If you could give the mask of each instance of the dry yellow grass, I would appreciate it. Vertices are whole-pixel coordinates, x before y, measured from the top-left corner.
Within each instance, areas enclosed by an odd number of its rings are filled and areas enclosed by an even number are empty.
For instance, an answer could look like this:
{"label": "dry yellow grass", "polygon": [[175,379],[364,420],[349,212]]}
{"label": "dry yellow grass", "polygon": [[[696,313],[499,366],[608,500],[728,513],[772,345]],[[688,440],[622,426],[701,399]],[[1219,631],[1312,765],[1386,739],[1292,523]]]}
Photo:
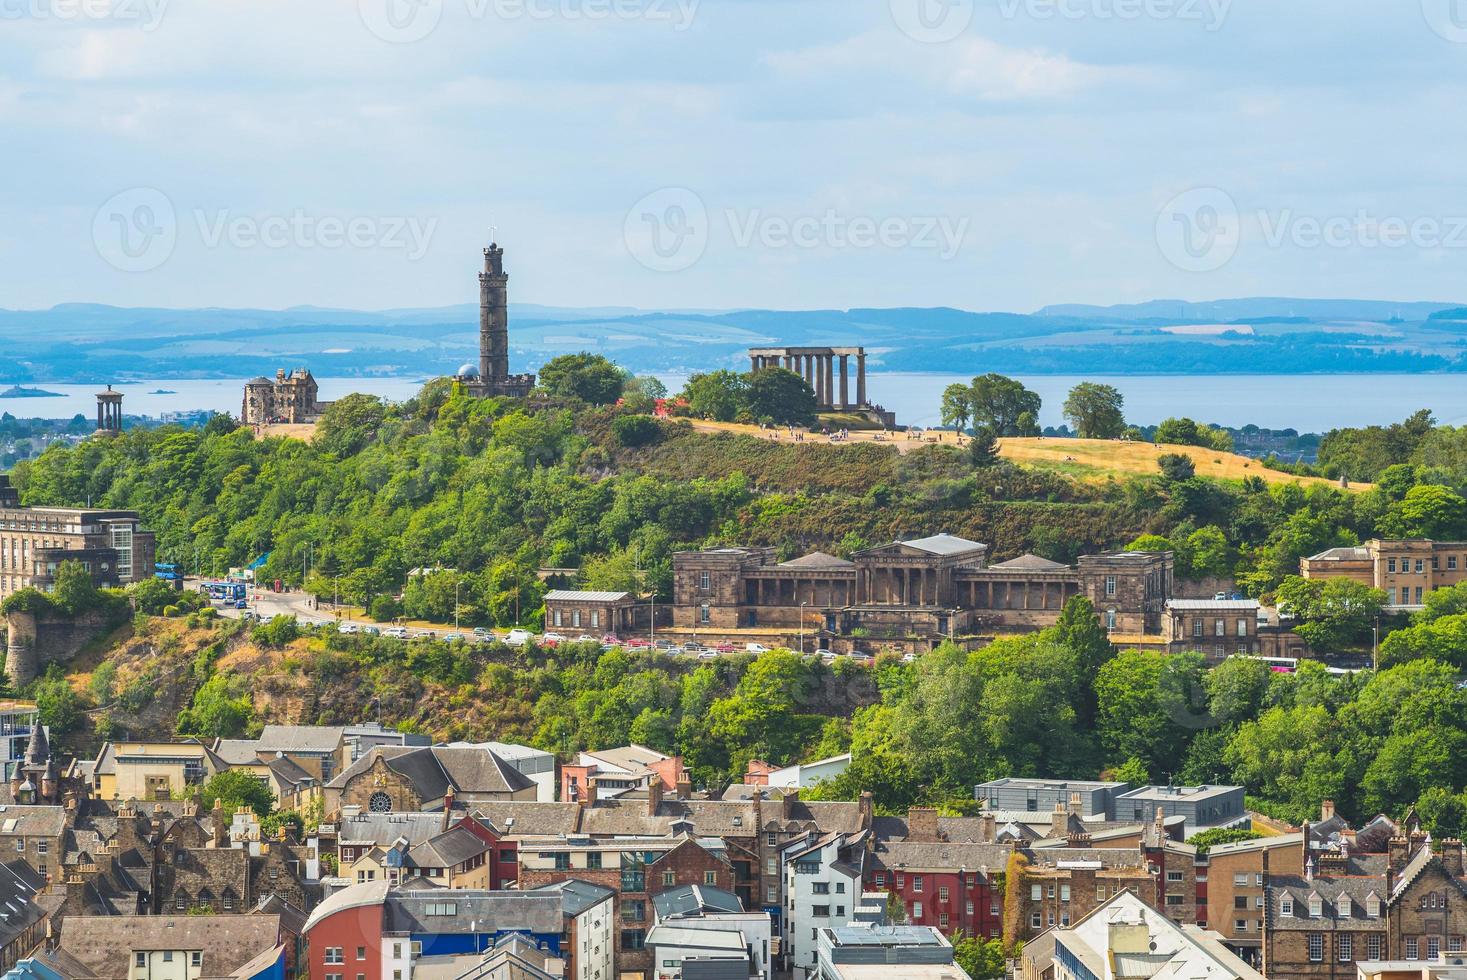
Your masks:
{"label": "dry yellow grass", "polygon": [[289,424],[281,423],[255,426],[258,437],[263,438],[282,437],[293,438],[308,442],[313,439],[316,429],[316,423],[302,424]]}
{"label": "dry yellow grass", "polygon": [[[1003,458],[1026,465],[1059,471],[1078,479],[1101,482],[1111,476],[1154,475],[1159,473],[1158,457],[1165,454],[1177,453],[1189,456],[1194,462],[1197,475],[1216,479],[1241,480],[1248,476],[1258,476],[1270,484],[1296,482],[1306,486],[1316,484],[1335,486],[1335,482],[1319,478],[1298,476],[1270,469],[1247,457],[1198,447],[1115,441],[1047,438],[1007,438],[1000,441],[1000,452]],[[1360,491],[1371,489],[1369,484],[1352,484],[1350,489]]]}

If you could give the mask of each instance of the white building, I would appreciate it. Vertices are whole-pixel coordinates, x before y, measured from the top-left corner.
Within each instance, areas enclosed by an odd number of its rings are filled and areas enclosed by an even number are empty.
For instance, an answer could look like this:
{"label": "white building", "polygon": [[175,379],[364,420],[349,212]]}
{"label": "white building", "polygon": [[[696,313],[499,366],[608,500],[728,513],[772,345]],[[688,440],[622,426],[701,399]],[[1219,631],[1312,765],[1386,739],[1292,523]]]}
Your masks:
{"label": "white building", "polygon": [[1052,968],[1054,980],[1146,980],[1183,977],[1189,980],[1263,980],[1263,976],[1226,948],[1220,935],[1194,925],[1177,925],[1129,891],[1119,893],[1068,928],[1051,930],[1026,946],[1023,953],[1023,976],[1038,976]]}
{"label": "white building", "polygon": [[[704,885],[683,885],[653,895],[654,925],[687,930],[727,933],[739,936],[748,954],[749,976],[767,980],[771,975],[773,921],[770,915],[763,911],[745,911],[738,897],[726,890]],[[660,954],[656,962],[660,977],[664,966]]]}
{"label": "white building", "polygon": [[798,764],[774,770],[767,776],[767,785],[774,788],[787,788],[800,789],[812,787],[818,782],[835,778],[845,772],[851,762],[852,757],[850,753],[847,753],[808,763]]}
{"label": "white building", "polygon": [[953,947],[937,928],[924,926],[861,926],[819,929],[818,980],[970,980],[969,975],[955,962]]}
{"label": "white building", "polygon": [[554,754],[523,745],[493,741],[482,744],[493,754],[536,784],[537,790],[535,798],[537,802],[555,802],[557,789],[557,777],[556,758]]}
{"label": "white building", "polygon": [[868,832],[819,835],[812,831],[807,837],[789,842],[782,849],[784,895],[782,933],[782,955],[795,980],[816,976],[818,960],[818,937],[820,930],[856,923],[862,895],[861,884]]}
{"label": "white building", "polygon": [[3,777],[0,782],[9,783],[19,764],[24,760],[34,726],[39,722],[36,702],[7,699],[0,702],[0,758],[4,767]]}

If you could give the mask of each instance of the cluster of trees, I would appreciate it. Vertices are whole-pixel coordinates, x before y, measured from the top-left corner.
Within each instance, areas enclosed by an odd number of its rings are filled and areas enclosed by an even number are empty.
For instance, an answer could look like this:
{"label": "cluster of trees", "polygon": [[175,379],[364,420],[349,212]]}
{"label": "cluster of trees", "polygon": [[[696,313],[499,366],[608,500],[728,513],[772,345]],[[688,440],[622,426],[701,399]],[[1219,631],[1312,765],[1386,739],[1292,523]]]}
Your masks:
{"label": "cluster of trees", "polygon": [[[975,436],[1004,437],[1030,437],[1041,435],[1039,417],[1042,401],[1040,396],[1015,379],[995,373],[975,377],[970,384],[952,384],[943,390],[940,413],[943,424],[954,427],[959,431],[969,431],[970,422]],[[1063,414],[1079,438],[1096,439],[1113,439],[1136,434],[1125,422],[1122,395],[1114,386],[1085,382],[1072,387],[1063,406]]]}
{"label": "cluster of trees", "polygon": [[771,425],[812,425],[816,422],[818,402],[813,389],[800,375],[780,367],[767,367],[746,373],[724,370],[695,374],[689,378],[679,398],[693,415],[722,422],[759,423]]}

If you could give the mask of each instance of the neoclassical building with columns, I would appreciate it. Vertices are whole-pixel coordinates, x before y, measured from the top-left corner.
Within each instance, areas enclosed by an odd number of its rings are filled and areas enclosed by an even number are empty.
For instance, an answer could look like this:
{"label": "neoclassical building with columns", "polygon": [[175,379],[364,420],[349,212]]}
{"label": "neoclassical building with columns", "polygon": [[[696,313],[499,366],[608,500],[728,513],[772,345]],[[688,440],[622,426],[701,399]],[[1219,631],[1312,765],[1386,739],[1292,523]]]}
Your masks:
{"label": "neoclassical building with columns", "polygon": [[771,347],[750,349],[749,353],[751,370],[756,371],[774,367],[783,368],[801,376],[810,386],[816,396],[818,410],[824,412],[856,412],[867,415],[889,427],[894,426],[894,417],[868,399],[865,349],[861,347]]}
{"label": "neoclassical building with columns", "polygon": [[894,542],[853,554],[849,560],[818,552],[778,563],[772,548],[742,547],[680,553],[674,556],[674,622],[677,627],[710,631],[766,628],[803,630],[825,637],[885,639],[919,637],[935,641],[954,636],[1039,629],[1055,623],[1065,603],[1076,594],[1088,596],[1106,628],[1120,634],[1160,636],[1173,584],[1173,555],[1169,552],[1122,552],[1082,557],[1072,566],[1029,555],[990,565],[987,545],[947,534]]}

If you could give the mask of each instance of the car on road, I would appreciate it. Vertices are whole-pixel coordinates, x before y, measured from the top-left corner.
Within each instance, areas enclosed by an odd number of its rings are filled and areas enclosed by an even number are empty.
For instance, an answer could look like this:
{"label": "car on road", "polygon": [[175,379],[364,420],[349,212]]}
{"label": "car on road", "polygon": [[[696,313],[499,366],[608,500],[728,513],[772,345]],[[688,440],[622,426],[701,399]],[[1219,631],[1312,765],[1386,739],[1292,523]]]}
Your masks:
{"label": "car on road", "polygon": [[752,643],[752,642],[745,645],[745,652],[757,654],[761,654],[769,652],[770,649],[758,643]]}
{"label": "car on road", "polygon": [[715,645],[714,650],[721,654],[730,654],[736,652],[736,648],[734,644],[726,642]]}
{"label": "car on road", "polygon": [[249,608],[248,600],[243,599],[238,599],[233,604],[235,609],[241,610],[245,610]]}
{"label": "car on road", "polygon": [[602,642],[597,638],[588,634],[581,634],[575,638],[574,642],[581,643],[597,643]]}
{"label": "car on road", "polygon": [[710,650],[704,649],[697,652],[696,657],[699,660],[717,660],[719,656],[717,652]]}
{"label": "car on road", "polygon": [[355,635],[359,632],[359,628],[357,624],[349,621],[340,623],[337,628],[338,633],[345,635]]}
{"label": "car on road", "polygon": [[360,631],[363,635],[376,636],[381,635],[381,630],[379,627],[372,625],[366,625],[361,627]]}
{"label": "car on road", "polygon": [[464,634],[456,632],[447,632],[438,637],[443,642],[465,641],[467,638]]}
{"label": "car on road", "polygon": [[473,629],[473,637],[476,642],[493,642],[496,638],[494,634],[488,629],[483,627],[477,627]]}
{"label": "car on road", "polygon": [[421,638],[428,639],[434,639],[437,635],[435,631],[430,629],[420,629],[412,631],[411,637],[415,639]]}
{"label": "car on road", "polygon": [[400,626],[395,626],[384,629],[382,636],[397,639],[406,639],[410,636],[407,628]]}
{"label": "car on road", "polygon": [[541,646],[549,647],[553,647],[566,642],[566,637],[561,634],[553,632],[548,632],[542,635],[539,642]]}
{"label": "car on road", "polygon": [[509,645],[514,646],[522,646],[530,642],[535,637],[530,631],[523,629],[518,628],[510,630],[507,635],[504,642]]}

